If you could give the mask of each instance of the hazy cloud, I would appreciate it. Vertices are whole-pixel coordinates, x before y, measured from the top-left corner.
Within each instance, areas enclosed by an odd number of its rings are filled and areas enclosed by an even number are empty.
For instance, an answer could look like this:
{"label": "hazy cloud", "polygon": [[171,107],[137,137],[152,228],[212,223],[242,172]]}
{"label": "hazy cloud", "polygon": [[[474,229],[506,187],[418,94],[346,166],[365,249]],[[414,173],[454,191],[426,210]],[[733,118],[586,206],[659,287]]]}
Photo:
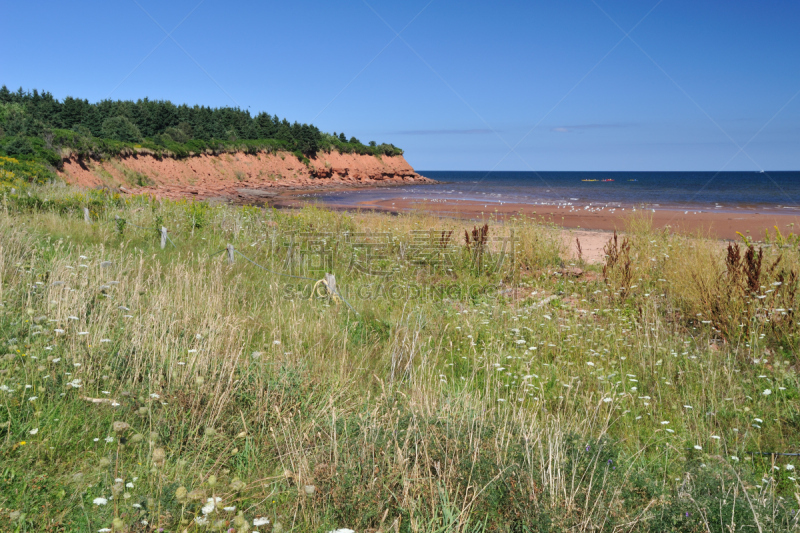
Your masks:
{"label": "hazy cloud", "polygon": [[457,135],[466,134],[486,134],[493,133],[493,131],[489,129],[433,129],[431,130],[405,130],[396,132],[397,134],[410,135],[444,135],[459,134]]}
{"label": "hazy cloud", "polygon": [[565,133],[586,131],[592,129],[611,129],[632,127],[635,124],[627,123],[616,123],[598,124],[593,124],[571,125],[551,128],[551,132]]}

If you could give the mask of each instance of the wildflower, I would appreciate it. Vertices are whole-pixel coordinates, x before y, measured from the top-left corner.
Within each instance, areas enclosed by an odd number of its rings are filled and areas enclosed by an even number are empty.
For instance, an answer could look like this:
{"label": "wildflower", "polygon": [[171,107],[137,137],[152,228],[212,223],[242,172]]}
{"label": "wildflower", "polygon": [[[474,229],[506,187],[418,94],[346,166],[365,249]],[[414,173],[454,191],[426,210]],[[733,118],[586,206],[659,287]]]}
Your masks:
{"label": "wildflower", "polygon": [[698,450],[702,450],[702,447],[699,445],[694,445],[694,449]]}
{"label": "wildflower", "polygon": [[109,502],[108,501],[107,499],[102,497],[98,497],[93,500],[93,503],[98,506],[105,505]]}
{"label": "wildflower", "polygon": [[214,511],[215,507],[221,502],[221,497],[211,497],[206,500],[207,503],[201,508],[202,514],[206,515]]}
{"label": "wildflower", "polygon": [[281,343],[281,341],[279,340],[274,340],[273,343],[275,345],[280,345]]}
{"label": "wildflower", "polygon": [[204,516],[199,516],[195,517],[195,522],[199,525],[206,525],[209,523],[207,518]]}
{"label": "wildflower", "polygon": [[605,397],[604,399],[603,397],[603,402],[606,403],[612,402],[614,400],[610,397]]}
{"label": "wildflower", "polygon": [[266,525],[270,523],[268,518],[264,517],[258,517],[253,520],[253,525],[256,526]]}
{"label": "wildflower", "polygon": [[661,425],[668,425],[669,423],[669,421],[663,421],[662,420]]}
{"label": "wildflower", "polygon": [[39,428],[34,428],[29,431],[29,434],[34,435],[38,434]]}
{"label": "wildflower", "polygon": [[36,396],[34,396],[29,398],[29,401],[33,402],[34,401],[39,397]]}
{"label": "wildflower", "polygon": [[224,507],[223,510],[227,512],[234,512],[236,508],[235,506],[230,506],[228,507]]}
{"label": "wildflower", "polygon": [[762,394],[762,395],[767,396],[771,395],[772,393],[773,392],[769,389],[765,389]]}
{"label": "wildflower", "polygon": [[123,432],[129,429],[130,429],[130,425],[127,423],[120,421],[115,421],[112,425],[113,431],[118,433]]}
{"label": "wildflower", "polygon": [[793,470],[795,469],[794,465],[790,464],[787,464],[785,467],[786,470],[789,471]]}
{"label": "wildflower", "polygon": [[109,443],[113,442],[114,438],[110,436],[108,436],[104,439],[105,441],[105,442]]}
{"label": "wildflower", "polygon": [[740,459],[736,456],[731,456],[730,459],[736,462],[740,461],[738,460]]}

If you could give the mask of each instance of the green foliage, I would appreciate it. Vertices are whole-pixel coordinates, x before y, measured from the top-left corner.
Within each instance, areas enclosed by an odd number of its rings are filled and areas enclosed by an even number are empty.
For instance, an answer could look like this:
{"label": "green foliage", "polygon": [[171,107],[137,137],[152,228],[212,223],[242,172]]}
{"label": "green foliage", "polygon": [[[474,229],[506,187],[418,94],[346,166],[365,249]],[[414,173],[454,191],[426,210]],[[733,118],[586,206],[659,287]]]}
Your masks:
{"label": "green foliage", "polygon": [[109,118],[104,121],[102,126],[103,136],[115,140],[125,142],[139,142],[142,138],[138,127],[126,117],[122,116]]}
{"label": "green foliage", "polygon": [[13,136],[3,146],[5,153],[11,156],[19,156],[32,155],[34,151],[32,144],[26,137],[18,136]]}
{"label": "green foliage", "polygon": [[17,187],[22,184],[31,183],[42,184],[55,178],[54,172],[40,163],[9,157],[0,156],[0,185],[4,184],[11,188],[12,185]]}
{"label": "green foliage", "polygon": [[204,202],[193,202],[186,203],[184,210],[187,219],[191,228],[196,229],[202,229],[207,223],[210,212],[210,206]]}
{"label": "green foliage", "polygon": [[0,91],[0,126],[7,135],[42,136],[46,130],[69,130],[78,134],[79,138],[69,138],[61,133],[60,140],[66,142],[55,145],[79,149],[88,141],[100,152],[110,148],[113,156],[113,146],[104,146],[91,138],[128,143],[138,143],[146,139],[180,157],[199,150],[189,145],[192,141],[201,141],[208,145],[238,143],[242,141],[277,142],[281,149],[300,152],[306,155],[341,147],[350,152],[383,154],[398,153],[399,149],[390,145],[377,145],[365,146],[353,136],[349,140],[342,134],[331,141],[332,136],[321,132],[314,125],[294,123],[263,112],[253,117],[248,111],[237,108],[212,108],[201,106],[176,105],[168,101],[152,101],[146,98],[135,102],[106,100],[93,104],[85,100],[68,97],[59,102],[49,92],[10,92],[4,85]]}

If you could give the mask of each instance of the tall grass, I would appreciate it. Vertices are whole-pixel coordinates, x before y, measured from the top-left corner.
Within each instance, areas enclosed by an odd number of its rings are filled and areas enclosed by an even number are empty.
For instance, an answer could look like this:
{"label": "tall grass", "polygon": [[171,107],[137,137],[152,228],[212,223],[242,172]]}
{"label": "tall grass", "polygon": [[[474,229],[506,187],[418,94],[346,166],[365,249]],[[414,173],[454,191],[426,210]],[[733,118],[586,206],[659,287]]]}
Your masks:
{"label": "tall grass", "polygon": [[[489,237],[479,269],[462,236],[478,225],[414,215],[343,214],[315,208],[285,212],[137,198],[108,200],[87,225],[73,190],[44,188],[22,199],[6,197],[0,221],[0,421],[3,461],[0,498],[11,531],[158,531],[329,531],[345,527],[360,531],[786,531],[798,528],[794,459],[759,452],[795,452],[798,434],[796,331],[785,318],[774,328],[776,297],[760,298],[779,274],[765,270],[757,292],[729,298],[727,249],[718,243],[653,230],[646,219],[630,220],[624,277],[618,263],[591,266],[579,278],[563,274],[565,252],[558,229],[529,220],[485,221]],[[309,288],[326,271],[334,272],[342,294],[357,312]],[[763,265],[771,265],[779,254],[787,276],[797,265],[797,249],[764,247]],[[166,225],[176,246],[161,250],[154,226]],[[228,243],[266,269],[218,253]],[[737,331],[709,317],[728,317],[749,322]],[[128,221],[119,232],[114,217]]]}

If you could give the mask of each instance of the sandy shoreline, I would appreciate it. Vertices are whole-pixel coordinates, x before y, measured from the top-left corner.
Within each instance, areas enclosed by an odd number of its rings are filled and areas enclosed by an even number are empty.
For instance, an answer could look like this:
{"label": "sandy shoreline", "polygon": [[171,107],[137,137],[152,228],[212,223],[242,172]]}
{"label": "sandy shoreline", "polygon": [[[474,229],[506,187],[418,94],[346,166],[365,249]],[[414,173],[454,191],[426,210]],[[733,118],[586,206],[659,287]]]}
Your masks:
{"label": "sandy shoreline", "polygon": [[[333,208],[356,210],[360,209],[389,212],[423,211],[443,216],[478,220],[493,217],[502,219],[513,216],[523,215],[540,221],[552,223],[568,229],[611,232],[624,230],[628,219],[635,214],[645,214],[651,218],[655,228],[668,228],[674,232],[719,239],[735,240],[739,238],[738,232],[762,240],[765,230],[774,231],[775,225],[785,234],[800,229],[800,215],[778,214],[746,211],[738,212],[705,212],[670,209],[624,210],[618,209],[611,211],[607,209],[591,211],[582,209],[573,210],[551,206],[505,203],[501,205],[491,203],[487,209],[485,202],[465,201],[427,201],[409,200],[398,197],[383,200],[359,202],[356,206],[331,203],[321,204]],[[293,207],[312,202],[292,196],[284,196],[276,199],[275,207]]]}

